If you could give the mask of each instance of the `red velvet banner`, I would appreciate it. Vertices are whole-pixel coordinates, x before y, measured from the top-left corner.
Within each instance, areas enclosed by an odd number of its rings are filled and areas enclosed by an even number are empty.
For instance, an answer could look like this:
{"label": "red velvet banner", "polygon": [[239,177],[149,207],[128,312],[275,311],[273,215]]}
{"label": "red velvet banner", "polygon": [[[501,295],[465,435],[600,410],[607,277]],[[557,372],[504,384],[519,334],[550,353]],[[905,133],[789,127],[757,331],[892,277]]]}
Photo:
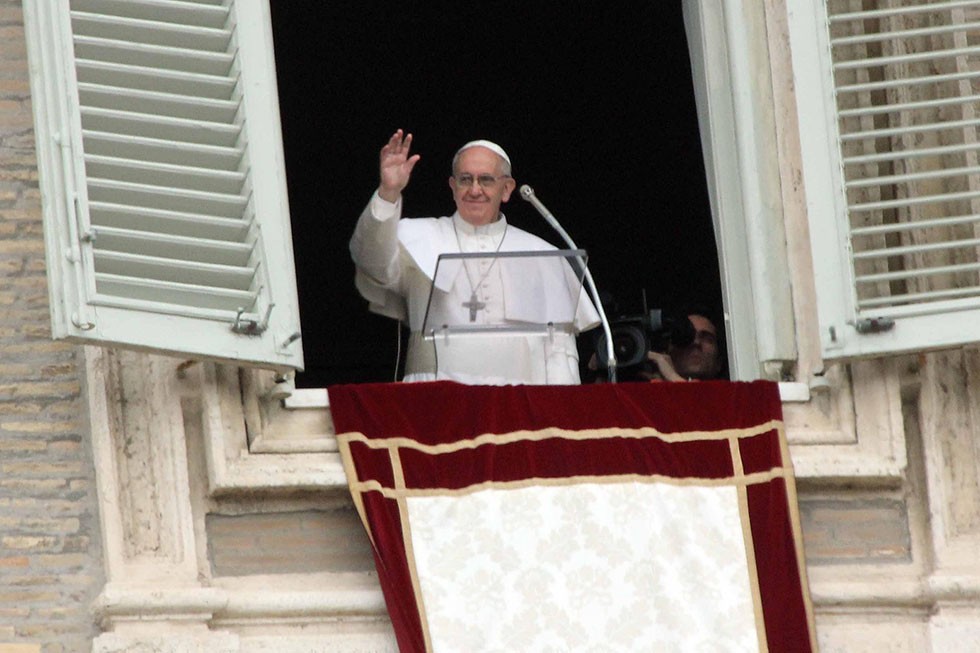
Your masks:
{"label": "red velvet banner", "polygon": [[[696,514],[665,516],[662,508],[638,517],[641,521],[664,519],[698,522],[710,519],[698,507],[703,499],[718,504],[718,515],[734,515],[733,546],[719,544],[709,555],[740,562],[738,581],[717,600],[690,608],[705,625],[689,637],[726,637],[726,615],[705,615],[732,597],[745,595],[740,614],[754,618],[749,635],[744,628],[732,637],[751,638],[750,650],[806,652],[815,648],[793,478],[776,384],[712,382],[680,384],[606,384],[587,386],[466,386],[448,382],[338,386],[329,389],[331,409],[352,495],[372,542],[379,577],[401,652],[454,648],[451,641],[466,641],[470,651],[509,639],[511,650],[535,650],[533,643],[557,636],[538,633],[515,645],[514,626],[502,627],[510,597],[489,614],[468,603],[466,617],[434,616],[454,588],[435,572],[465,575],[467,561],[446,573],[445,550],[430,562],[420,559],[426,550],[439,550],[439,538],[454,532],[454,524],[439,521],[434,529],[425,522],[433,506],[452,505],[448,514],[459,514],[466,499],[544,500],[543,490],[567,492],[587,486],[605,501],[607,496],[671,497],[665,506],[680,505],[675,497],[692,495],[687,510]],[[672,551],[658,540],[648,560],[634,554],[634,569],[656,563],[663,580],[684,551]],[[503,551],[517,551],[520,510],[511,509],[500,525]],[[682,630],[685,616],[676,617],[677,605],[658,615],[656,594],[637,621],[671,620]],[[582,627],[581,638],[612,627],[614,615],[603,615],[569,627]],[[679,631],[656,650],[684,650],[692,641]],[[620,602],[630,595],[629,585],[596,588],[596,596],[607,590]],[[553,527],[583,541],[581,523]],[[697,573],[686,573],[678,582],[699,593]],[[583,575],[578,570],[562,587],[581,588]],[[492,632],[484,622],[500,618],[503,634]],[[693,523],[694,532],[712,532],[719,525]],[[598,508],[574,518],[604,520]],[[683,589],[669,590],[664,579],[666,597],[681,600]],[[535,562],[522,555],[525,578]],[[546,630],[553,614],[537,614]],[[592,611],[616,604],[610,601],[587,608]],[[634,650],[655,650],[640,641]],[[717,650],[737,650],[714,641]],[[558,572],[548,566],[551,582]]]}

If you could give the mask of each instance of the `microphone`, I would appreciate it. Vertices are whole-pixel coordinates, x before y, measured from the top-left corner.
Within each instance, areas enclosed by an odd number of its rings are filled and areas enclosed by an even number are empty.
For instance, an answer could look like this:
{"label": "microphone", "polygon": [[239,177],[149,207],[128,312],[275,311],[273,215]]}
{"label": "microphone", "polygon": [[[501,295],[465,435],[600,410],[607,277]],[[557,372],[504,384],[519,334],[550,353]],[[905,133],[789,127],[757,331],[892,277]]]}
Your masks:
{"label": "microphone", "polygon": [[[605,313],[591,274],[587,266],[584,270],[584,277],[596,308],[599,314],[605,338],[607,357],[607,366],[610,382],[616,383],[616,362],[610,325]],[[545,220],[563,239],[571,249],[579,249],[575,243],[550,211],[538,200],[533,189],[525,183],[519,189],[522,199],[532,204]]]}
{"label": "microphone", "polygon": [[566,231],[563,229],[554,216],[537,198],[533,189],[529,185],[525,184],[520,187],[520,193],[523,200],[530,202],[551,227],[559,233],[571,249],[578,249]]}

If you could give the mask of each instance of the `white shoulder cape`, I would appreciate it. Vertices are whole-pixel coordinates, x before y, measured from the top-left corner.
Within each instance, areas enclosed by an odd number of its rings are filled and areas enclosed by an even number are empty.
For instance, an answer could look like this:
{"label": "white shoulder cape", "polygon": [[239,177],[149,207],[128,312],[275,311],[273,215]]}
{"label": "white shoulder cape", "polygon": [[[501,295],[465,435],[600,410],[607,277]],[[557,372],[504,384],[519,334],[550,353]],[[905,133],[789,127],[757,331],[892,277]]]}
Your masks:
{"label": "white shoulder cape", "polygon": [[[503,270],[515,270],[502,273],[505,296],[505,319],[528,322],[547,322],[551,315],[559,314],[563,308],[560,304],[567,303],[567,293],[561,290],[578,284],[567,265],[557,266],[541,262],[536,263],[526,258],[520,266],[502,266]],[[403,263],[416,268],[430,285],[435,275],[439,254],[459,251],[451,217],[437,218],[403,218],[398,221],[398,237]],[[403,295],[378,283],[358,270],[356,280],[357,289],[370,302],[370,311],[393,318],[419,323],[422,318],[408,315],[408,302]],[[552,251],[556,248],[541,238],[508,224],[506,235],[500,251]],[[582,291],[576,307],[575,326],[578,331],[583,331],[598,325],[598,313]],[[462,266],[459,260],[441,262],[436,288],[445,292],[450,290]],[[423,293],[427,296],[430,290],[428,286],[423,288],[407,288],[408,293]],[[412,324],[414,330],[421,325]]]}

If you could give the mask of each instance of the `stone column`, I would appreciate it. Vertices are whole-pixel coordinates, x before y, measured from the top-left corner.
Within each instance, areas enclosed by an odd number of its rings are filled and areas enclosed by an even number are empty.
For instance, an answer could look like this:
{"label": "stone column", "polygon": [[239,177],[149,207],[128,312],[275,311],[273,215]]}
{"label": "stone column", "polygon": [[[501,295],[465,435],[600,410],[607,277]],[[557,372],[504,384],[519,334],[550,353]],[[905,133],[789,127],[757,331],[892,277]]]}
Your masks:
{"label": "stone column", "polygon": [[222,592],[202,585],[195,548],[194,516],[191,505],[184,424],[176,385],[178,360],[143,353],[86,348],[87,386],[104,545],[107,583],[94,608],[105,632],[93,641],[93,653],[139,650],[147,653],[238,652],[238,636],[209,630],[208,624],[227,599]]}
{"label": "stone column", "polygon": [[928,581],[935,603],[930,621],[933,650],[953,650],[968,642],[980,642],[980,575],[977,565],[977,552],[980,548],[980,439],[980,351],[969,349],[923,355],[920,419],[926,465],[934,569]]}

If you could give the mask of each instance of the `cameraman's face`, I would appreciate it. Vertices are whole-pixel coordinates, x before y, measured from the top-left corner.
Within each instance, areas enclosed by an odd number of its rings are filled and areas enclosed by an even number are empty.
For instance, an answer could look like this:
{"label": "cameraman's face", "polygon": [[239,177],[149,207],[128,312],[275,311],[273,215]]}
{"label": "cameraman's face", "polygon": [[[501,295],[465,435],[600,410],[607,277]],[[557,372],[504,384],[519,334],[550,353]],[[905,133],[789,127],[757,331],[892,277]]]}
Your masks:
{"label": "cameraman's face", "polygon": [[680,375],[688,378],[707,379],[715,378],[721,369],[717,339],[717,332],[713,323],[705,317],[698,315],[689,315],[688,317],[694,327],[695,335],[694,341],[687,347],[673,348],[669,352],[675,368]]}

